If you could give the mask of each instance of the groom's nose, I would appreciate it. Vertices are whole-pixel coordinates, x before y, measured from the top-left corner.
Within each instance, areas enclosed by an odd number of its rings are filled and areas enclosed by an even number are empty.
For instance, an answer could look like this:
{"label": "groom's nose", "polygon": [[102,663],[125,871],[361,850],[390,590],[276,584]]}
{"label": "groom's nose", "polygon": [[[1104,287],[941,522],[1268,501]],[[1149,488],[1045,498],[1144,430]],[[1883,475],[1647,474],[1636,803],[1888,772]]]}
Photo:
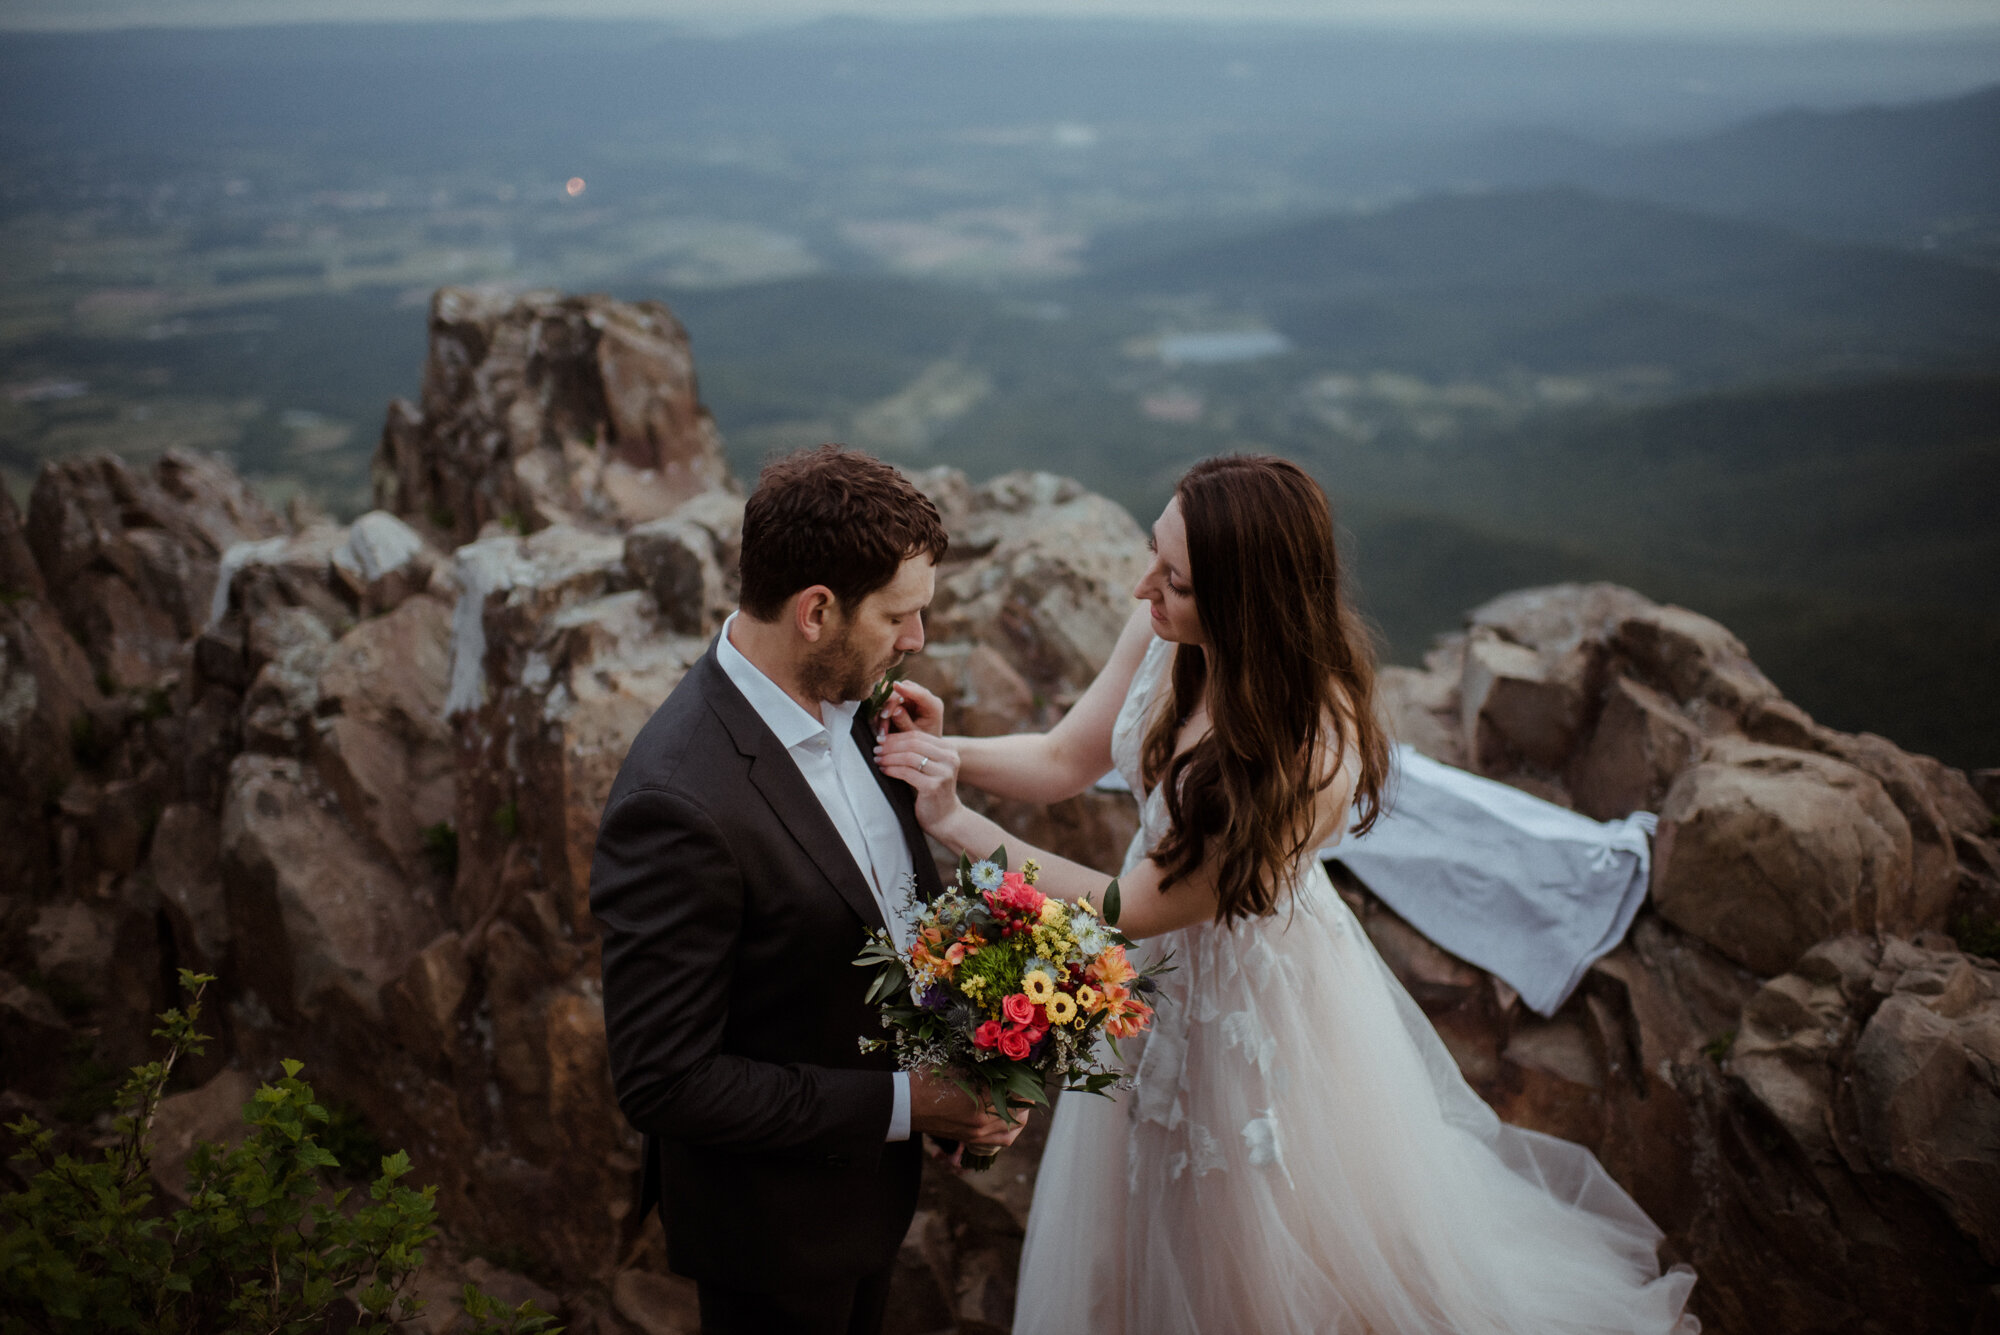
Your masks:
{"label": "groom's nose", "polygon": [[910,619],[903,628],[895,643],[895,647],[899,652],[907,654],[921,651],[926,643],[926,638],[922,615]]}

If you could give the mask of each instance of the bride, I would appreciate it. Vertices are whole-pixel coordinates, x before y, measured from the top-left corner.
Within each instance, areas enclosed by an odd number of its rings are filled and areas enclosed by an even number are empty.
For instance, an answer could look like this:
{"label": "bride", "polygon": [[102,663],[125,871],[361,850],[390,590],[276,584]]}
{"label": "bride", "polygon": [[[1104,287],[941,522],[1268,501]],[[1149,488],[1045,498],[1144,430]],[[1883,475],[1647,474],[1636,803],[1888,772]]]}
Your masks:
{"label": "bride", "polygon": [[1123,929],[1176,959],[1154,1026],[1137,1057],[1134,1090],[1116,1101],[1065,1096],[1056,1110],[1022,1254],[1015,1332],[1121,1335],[1324,1332],[1360,1335],[1696,1332],[1683,1309],[1695,1277],[1684,1266],[1659,1274],[1656,1227],[1581,1146],[1502,1124],[1476,1095],[1331,885],[1314,852],[1345,828],[1366,829],[1383,800],[1388,744],[1373,714],[1373,670],[1366,637],[1342,599],[1330,511],[1321,489],[1295,465],[1272,457],[1225,457],[1194,466],[1158,519],[1137,609],[1096,682],[1050,733],[981,739],[942,736],[941,702],[903,683],[878,755],[884,772],[913,784],[925,829],[951,850],[1037,858],[1042,891],[1071,899],[1103,889],[1103,873],[1035,850],[958,802],[956,784],[1045,803],[1078,794],[1113,764],[1143,798],[1142,823],[1120,873]]}

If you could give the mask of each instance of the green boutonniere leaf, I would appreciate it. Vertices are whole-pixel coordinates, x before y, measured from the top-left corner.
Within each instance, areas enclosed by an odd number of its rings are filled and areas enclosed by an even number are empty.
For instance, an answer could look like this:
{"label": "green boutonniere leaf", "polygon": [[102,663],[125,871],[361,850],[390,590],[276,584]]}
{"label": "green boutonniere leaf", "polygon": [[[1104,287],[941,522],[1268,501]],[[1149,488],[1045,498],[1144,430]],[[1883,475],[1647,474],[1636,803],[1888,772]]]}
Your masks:
{"label": "green boutonniere leaf", "polygon": [[876,718],[889,701],[894,685],[904,677],[904,666],[899,663],[882,676],[872,689],[865,703],[867,715],[871,722]]}

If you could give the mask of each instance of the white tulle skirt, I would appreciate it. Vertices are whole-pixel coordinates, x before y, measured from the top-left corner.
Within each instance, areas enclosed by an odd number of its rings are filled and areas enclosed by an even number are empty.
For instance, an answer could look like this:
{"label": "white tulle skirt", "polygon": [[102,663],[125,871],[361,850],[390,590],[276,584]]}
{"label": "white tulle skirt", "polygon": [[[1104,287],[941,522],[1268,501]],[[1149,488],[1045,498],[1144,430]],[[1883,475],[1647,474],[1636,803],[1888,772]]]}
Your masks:
{"label": "white tulle skirt", "polygon": [[1162,980],[1169,996],[1138,1060],[1137,1087],[1112,1101],[1080,1095],[1060,1099],[1040,1174],[1021,1264],[1016,1335],[1277,1335],[1281,1332],[1441,1335],[1697,1332],[1700,1324],[1683,1312],[1695,1275],[1683,1266],[1661,1275],[1655,1252],[1661,1233],[1584,1147],[1503,1124],[1466,1084],[1442,1044],[1315,862],[1301,881],[1293,912],[1227,929],[1204,924],[1160,939],[1179,966]]}

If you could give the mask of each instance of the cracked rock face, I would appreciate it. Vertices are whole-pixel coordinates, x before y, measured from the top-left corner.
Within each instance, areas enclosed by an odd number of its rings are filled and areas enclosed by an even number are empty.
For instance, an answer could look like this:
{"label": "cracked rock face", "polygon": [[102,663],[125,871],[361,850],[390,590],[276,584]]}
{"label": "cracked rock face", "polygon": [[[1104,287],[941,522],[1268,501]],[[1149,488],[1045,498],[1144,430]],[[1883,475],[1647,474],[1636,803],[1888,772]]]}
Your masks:
{"label": "cracked rock face", "polygon": [[452,547],[472,540],[489,521],[531,531],[560,521],[614,531],[667,515],[698,494],[732,485],[712,418],[699,401],[687,334],[664,305],[542,293],[513,298],[471,289],[444,288],[433,298],[421,404],[393,403],[375,460],[376,503]]}
{"label": "cracked rock face", "polygon": [[[173,964],[214,971],[216,1046],[173,1107],[175,1143],[228,1124],[228,1108],[283,1055],[415,1161],[459,1247],[535,1258],[573,1330],[691,1330],[691,1293],[665,1269],[660,1233],[630,1217],[639,1146],[611,1100],[586,876],[601,805],[632,736],[700,654],[733,604],[743,502],[697,399],[685,338],[665,309],[543,294],[512,300],[447,289],[435,301],[422,407],[392,406],[377,461],[379,509],[349,525],[280,519],[219,462],[175,455],[145,476],[101,457],[50,467],[23,517],[0,500],[0,1101],[45,1112],[70,1091],[60,1062],[81,1043],[110,1067],[140,1061]],[[1508,1120],[1589,1144],[1701,1273],[1697,1310],[1718,1332],[1965,1330],[2000,1285],[2000,969],[1940,934],[1951,923],[2000,919],[1990,775],[1978,781],[1877,738],[1826,730],[1781,697],[1723,626],[1612,585],[1560,585],[1496,598],[1414,668],[1384,670],[1382,709],[1398,736],[1424,751],[1605,819],[1641,806],[1663,813],[1652,905],[1554,1018],[1532,1016],[1503,982],[1442,952],[1349,879],[1341,889],[1477,1090]],[[936,469],[918,476],[953,537],[914,677],[945,698],[950,729],[982,736],[1049,727],[1089,683],[1115,641],[1146,558],[1143,529],[1115,505],[1051,474],[1015,473],[982,484]],[[930,1180],[897,1267],[892,1332],[1005,1329],[1045,1120],[989,1174]],[[1046,808],[972,797],[1037,844],[1109,870],[1137,827],[1130,795],[1092,792]],[[474,1272],[520,1286],[522,1278],[440,1255],[423,1280],[438,1294]]]}

